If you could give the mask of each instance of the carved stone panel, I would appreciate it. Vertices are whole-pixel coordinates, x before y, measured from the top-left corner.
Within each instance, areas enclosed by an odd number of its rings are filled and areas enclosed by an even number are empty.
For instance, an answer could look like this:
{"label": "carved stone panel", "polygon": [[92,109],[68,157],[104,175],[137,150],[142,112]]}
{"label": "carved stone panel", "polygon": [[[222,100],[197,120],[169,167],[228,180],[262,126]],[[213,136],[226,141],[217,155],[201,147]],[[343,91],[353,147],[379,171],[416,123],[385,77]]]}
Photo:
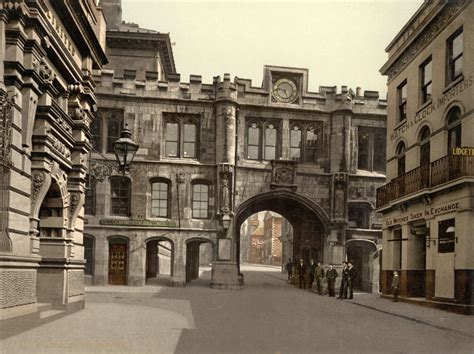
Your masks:
{"label": "carved stone panel", "polygon": [[296,180],[296,175],[297,161],[287,160],[272,160],[272,174],[271,189],[280,188],[288,188],[296,192],[297,187]]}
{"label": "carved stone panel", "polygon": [[12,124],[12,101],[8,98],[7,93],[0,92],[0,164],[6,173],[12,166],[11,155],[11,146]]}

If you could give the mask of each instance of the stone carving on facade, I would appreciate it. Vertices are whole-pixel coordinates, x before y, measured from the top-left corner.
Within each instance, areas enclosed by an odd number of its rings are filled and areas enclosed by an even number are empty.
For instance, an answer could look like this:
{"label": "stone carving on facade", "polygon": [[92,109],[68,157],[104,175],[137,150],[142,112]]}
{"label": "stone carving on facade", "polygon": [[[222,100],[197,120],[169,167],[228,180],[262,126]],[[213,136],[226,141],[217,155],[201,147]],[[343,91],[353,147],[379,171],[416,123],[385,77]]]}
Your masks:
{"label": "stone carving on facade", "polygon": [[226,213],[230,212],[230,189],[228,176],[225,172],[221,177],[221,212]]}
{"label": "stone carving on facade", "polygon": [[[13,165],[11,157],[12,120],[12,105],[13,103],[6,92],[0,90],[0,173],[0,201],[2,210],[7,210],[9,203],[9,193],[7,192],[10,181],[10,174],[8,173]],[[8,252],[12,252],[12,241],[8,234],[8,213],[2,213],[0,217],[0,251]]]}
{"label": "stone carving on facade", "polygon": [[272,173],[271,188],[289,188],[296,191],[297,187],[296,180],[296,172],[297,162],[290,160],[272,160]]}
{"label": "stone carving on facade", "polygon": [[53,136],[49,136],[52,141],[52,145],[55,150],[61,155],[68,159],[70,159],[71,155],[71,151],[70,150],[66,145],[59,141],[59,139]]}
{"label": "stone carving on facade", "polygon": [[176,179],[177,183],[181,184],[185,182],[185,173],[181,171],[177,173]]}
{"label": "stone carving on facade", "polygon": [[32,204],[34,205],[36,202],[40,191],[45,179],[43,173],[39,171],[34,171],[32,175],[32,195],[31,193]]}
{"label": "stone carving on facade", "polygon": [[71,215],[74,213],[79,205],[80,199],[80,194],[76,192],[72,193],[70,193],[70,203]]}
{"label": "stone carving on facade", "polygon": [[346,205],[346,200],[347,178],[347,174],[343,173],[338,173],[334,175],[334,218],[341,219],[345,217]]}
{"label": "stone carving on facade", "polygon": [[87,116],[86,112],[82,109],[80,108],[76,108],[71,115],[71,117],[75,120],[85,121],[87,117]]}
{"label": "stone carving on facade", "polygon": [[56,122],[57,122],[59,126],[63,127],[67,132],[71,132],[71,127],[61,116],[57,116],[59,117],[56,117]]}
{"label": "stone carving on facade", "polygon": [[104,181],[106,177],[111,176],[114,171],[114,167],[111,162],[103,161],[90,161],[89,170],[89,172],[94,181],[102,182]]}
{"label": "stone carving on facade", "polygon": [[72,191],[69,193],[70,197],[70,203],[69,222],[69,226],[72,230],[74,227],[75,221],[77,217],[84,202],[84,194],[78,191]]}
{"label": "stone carving on facade", "polygon": [[0,162],[4,171],[7,172],[13,165],[11,158],[11,147],[12,125],[12,100],[8,96],[7,92],[0,92]]}
{"label": "stone carving on facade", "polygon": [[424,48],[426,44],[432,41],[434,37],[438,34],[453,17],[466,5],[467,1],[465,0],[458,1],[454,1],[447,3],[446,7],[440,15],[432,21],[418,38],[405,50],[403,54],[390,68],[387,72],[388,78],[390,80],[398,74],[411,60],[417,56],[420,51]]}
{"label": "stone carving on facade", "polygon": [[50,83],[56,78],[56,74],[55,73],[49,65],[43,57],[39,65],[39,75],[46,84]]}
{"label": "stone carving on facade", "polygon": [[68,186],[68,178],[67,174],[63,171],[57,162],[54,162],[51,171],[51,175],[53,179],[54,179],[58,186],[61,194],[61,198],[63,203],[63,207],[65,208],[69,206],[69,193],[67,188]]}

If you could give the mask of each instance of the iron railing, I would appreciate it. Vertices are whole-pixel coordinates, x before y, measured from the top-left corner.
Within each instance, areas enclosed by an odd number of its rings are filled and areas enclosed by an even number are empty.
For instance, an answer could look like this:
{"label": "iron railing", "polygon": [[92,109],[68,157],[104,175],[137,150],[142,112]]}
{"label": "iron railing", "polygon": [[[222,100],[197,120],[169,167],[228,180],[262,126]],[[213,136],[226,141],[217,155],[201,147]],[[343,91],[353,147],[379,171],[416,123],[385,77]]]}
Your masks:
{"label": "iron railing", "polygon": [[448,155],[429,164],[424,165],[414,169],[394,179],[387,184],[377,189],[377,207],[382,207],[397,199],[417,192],[426,188],[435,187],[444,183],[463,177],[474,176],[474,156],[452,155]]}

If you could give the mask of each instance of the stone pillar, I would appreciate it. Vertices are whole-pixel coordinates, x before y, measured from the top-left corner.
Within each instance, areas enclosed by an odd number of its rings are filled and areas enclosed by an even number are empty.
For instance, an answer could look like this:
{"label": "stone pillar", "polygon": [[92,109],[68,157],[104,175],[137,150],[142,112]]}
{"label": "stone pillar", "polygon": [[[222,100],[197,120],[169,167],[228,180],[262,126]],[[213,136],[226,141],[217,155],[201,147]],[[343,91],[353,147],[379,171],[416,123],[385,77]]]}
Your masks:
{"label": "stone pillar", "polygon": [[173,270],[171,278],[171,286],[185,286],[186,280],[186,246],[185,241],[181,238],[177,238],[175,242],[174,248],[174,257],[172,257],[173,261],[172,268]]}
{"label": "stone pillar", "polygon": [[236,136],[238,124],[237,120],[238,109],[236,100],[237,98],[237,92],[235,83],[230,83],[230,74],[225,74],[223,81],[216,83],[216,95],[217,133],[216,146],[218,166],[217,172],[218,188],[218,223],[217,258],[213,263],[211,287],[220,288],[238,287],[241,283],[238,272],[238,263],[239,259],[235,228],[234,223],[234,183],[236,144]]}
{"label": "stone pillar", "polygon": [[132,234],[132,237],[129,242],[129,254],[128,285],[133,286],[141,286],[145,285],[145,274],[146,252],[146,247],[144,247],[144,242],[142,242],[142,238]]}
{"label": "stone pillar", "polygon": [[108,285],[108,270],[109,254],[109,250],[108,241],[105,235],[97,235],[96,240],[95,247],[96,245],[95,252],[95,259],[94,278],[93,285]]}

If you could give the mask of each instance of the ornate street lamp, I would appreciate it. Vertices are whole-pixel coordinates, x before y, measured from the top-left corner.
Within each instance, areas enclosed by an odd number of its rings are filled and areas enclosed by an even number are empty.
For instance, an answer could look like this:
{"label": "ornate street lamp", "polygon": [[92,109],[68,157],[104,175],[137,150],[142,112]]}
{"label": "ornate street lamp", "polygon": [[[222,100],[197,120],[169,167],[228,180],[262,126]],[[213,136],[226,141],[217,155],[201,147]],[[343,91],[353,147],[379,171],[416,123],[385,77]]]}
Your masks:
{"label": "ornate street lamp", "polygon": [[128,128],[128,124],[125,124],[125,126],[121,133],[120,138],[116,140],[113,144],[113,148],[119,165],[119,170],[125,174],[125,172],[129,171],[129,167],[135,155],[139,148],[139,144],[135,143],[132,139],[132,133]]}

